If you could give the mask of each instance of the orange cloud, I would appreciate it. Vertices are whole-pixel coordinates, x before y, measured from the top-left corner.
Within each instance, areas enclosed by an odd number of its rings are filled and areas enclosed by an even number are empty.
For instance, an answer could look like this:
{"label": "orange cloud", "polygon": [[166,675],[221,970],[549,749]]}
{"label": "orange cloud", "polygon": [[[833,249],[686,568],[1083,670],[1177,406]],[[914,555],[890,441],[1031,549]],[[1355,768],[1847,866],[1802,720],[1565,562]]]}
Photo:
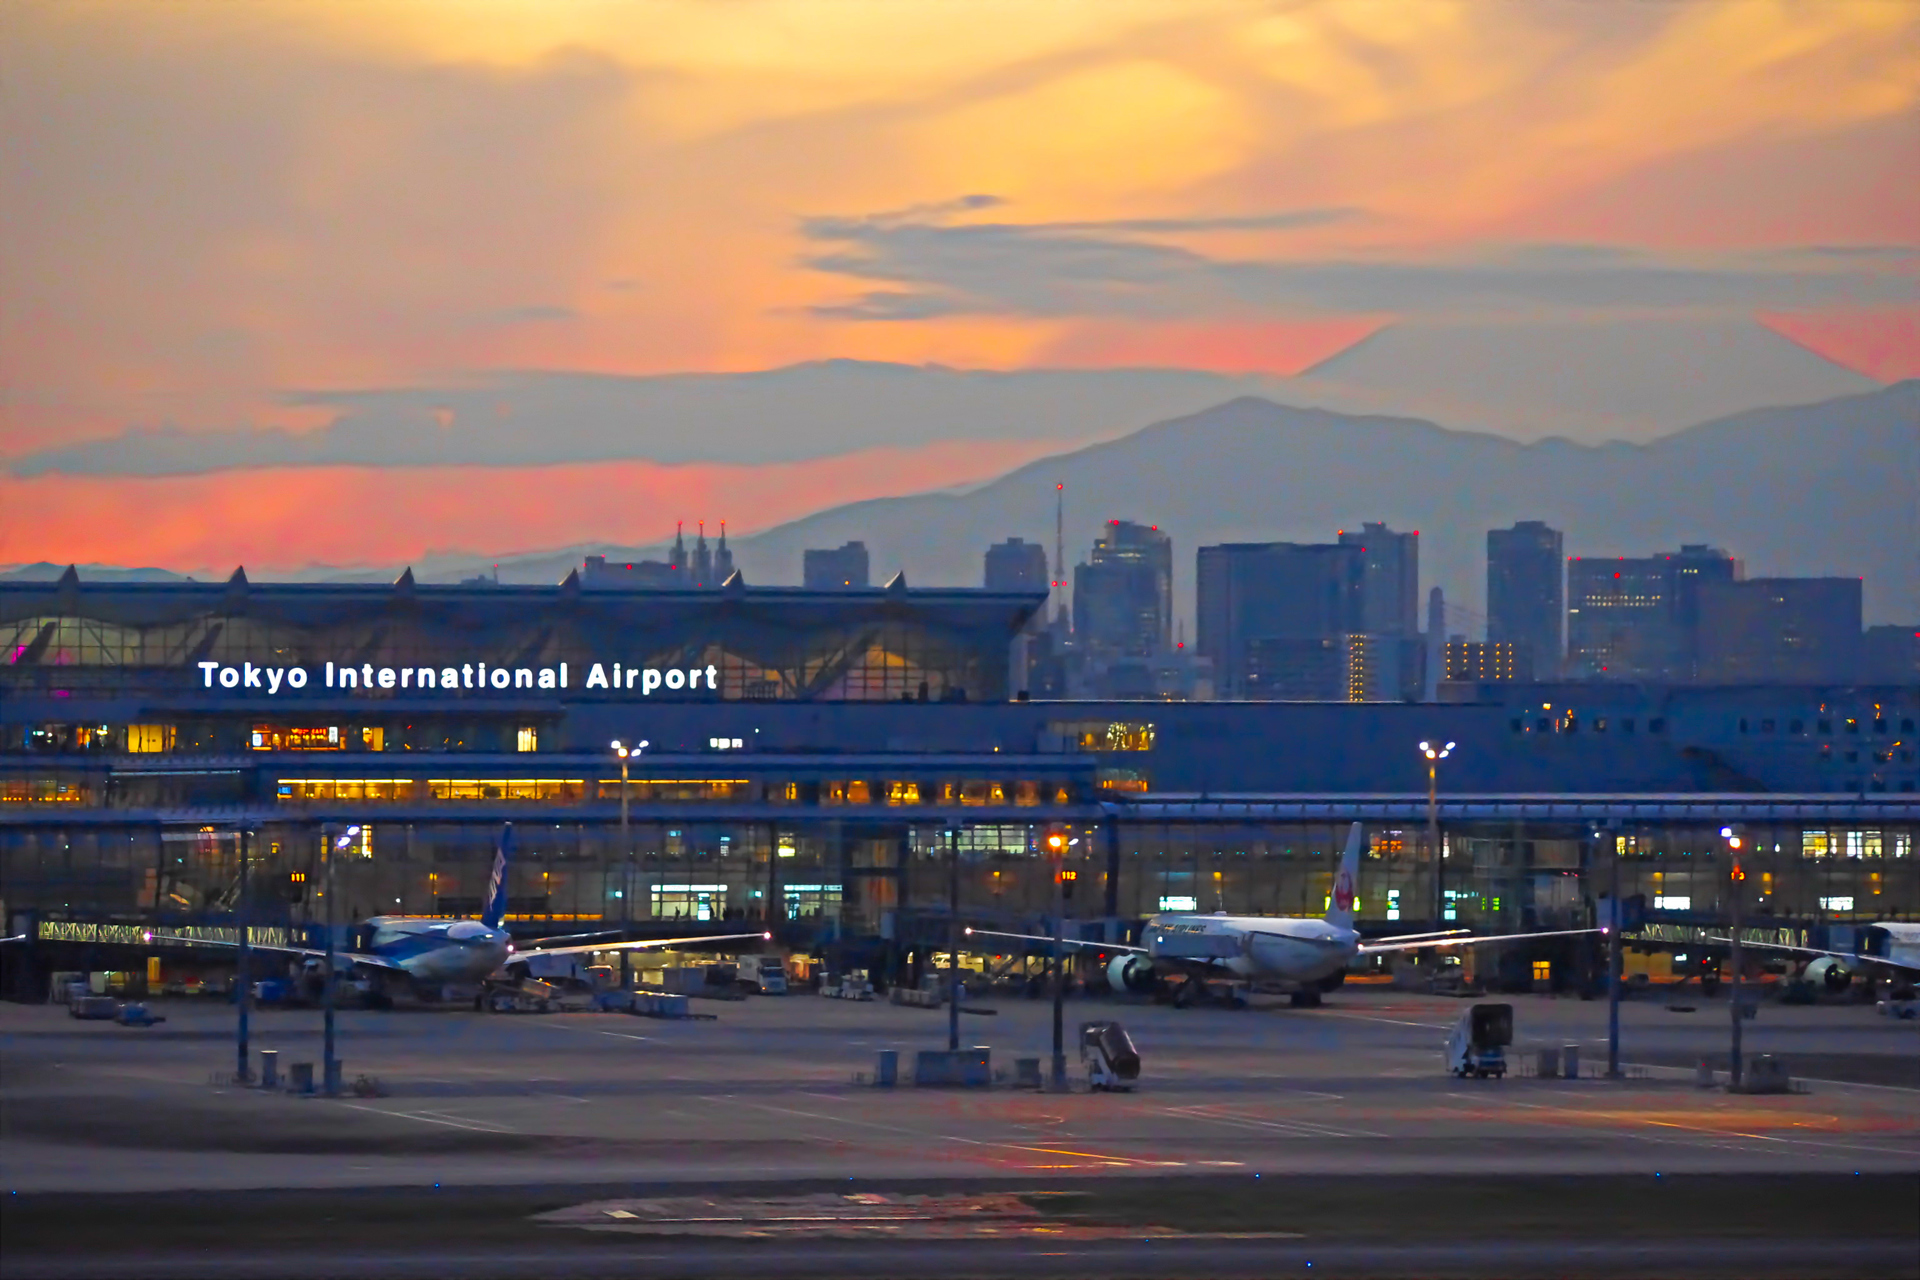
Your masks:
{"label": "orange cloud", "polygon": [[[1068,446],[1056,441],[968,442],[905,449],[883,448],[788,464],[757,466],[702,464],[672,466],[636,461],[519,468],[289,468],[150,479],[50,476],[31,479],[0,478],[0,563],[97,562],[223,573],[242,562],[253,572],[313,565],[397,565],[433,553],[509,554],[590,542],[645,544],[671,539],[676,520],[705,520],[711,534],[726,519],[730,536],[744,535],[842,503],[982,481]],[[798,565],[757,565],[740,566],[751,581],[797,579]]]}

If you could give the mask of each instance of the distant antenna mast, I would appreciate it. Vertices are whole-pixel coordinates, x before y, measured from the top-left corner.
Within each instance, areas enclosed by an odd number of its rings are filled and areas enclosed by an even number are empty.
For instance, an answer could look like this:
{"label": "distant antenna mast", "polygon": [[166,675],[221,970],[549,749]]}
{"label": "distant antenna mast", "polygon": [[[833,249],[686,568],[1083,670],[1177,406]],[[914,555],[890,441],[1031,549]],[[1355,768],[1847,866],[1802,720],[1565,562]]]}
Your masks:
{"label": "distant antenna mast", "polygon": [[1064,536],[1063,531],[1064,496],[1064,482],[1056,483],[1056,543],[1054,565],[1057,576],[1051,585],[1059,590],[1056,599],[1056,619],[1065,618]]}

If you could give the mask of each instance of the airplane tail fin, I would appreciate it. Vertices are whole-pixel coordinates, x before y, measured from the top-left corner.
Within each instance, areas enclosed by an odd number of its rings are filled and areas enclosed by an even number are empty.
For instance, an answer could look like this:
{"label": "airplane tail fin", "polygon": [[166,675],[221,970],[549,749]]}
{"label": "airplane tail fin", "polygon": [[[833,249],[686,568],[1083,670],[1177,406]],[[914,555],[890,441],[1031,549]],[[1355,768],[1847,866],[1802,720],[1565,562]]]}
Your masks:
{"label": "airplane tail fin", "polygon": [[1356,821],[1352,826],[1333,882],[1326,919],[1329,924],[1351,928],[1354,916],[1353,912],[1357,897],[1360,860],[1363,841],[1362,825]]}
{"label": "airplane tail fin", "polygon": [[498,928],[506,914],[508,894],[508,868],[513,852],[513,824],[505,823],[498,843],[481,916],[481,923],[490,928]]}

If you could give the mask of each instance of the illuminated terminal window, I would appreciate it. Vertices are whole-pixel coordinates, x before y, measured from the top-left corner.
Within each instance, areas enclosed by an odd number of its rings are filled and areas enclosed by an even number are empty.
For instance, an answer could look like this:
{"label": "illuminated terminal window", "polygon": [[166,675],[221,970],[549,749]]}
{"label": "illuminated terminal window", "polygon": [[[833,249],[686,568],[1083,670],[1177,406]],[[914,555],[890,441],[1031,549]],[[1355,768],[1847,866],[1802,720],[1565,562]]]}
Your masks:
{"label": "illuminated terminal window", "polygon": [[293,726],[266,724],[255,724],[251,730],[250,745],[254,750],[341,750],[345,744],[340,726]]}
{"label": "illuminated terminal window", "polygon": [[127,752],[132,753],[159,753],[173,750],[176,742],[177,731],[174,725],[129,725],[127,729]]}
{"label": "illuminated terminal window", "polygon": [[1144,774],[1136,770],[1111,769],[1100,771],[1098,775],[1098,785],[1102,791],[1125,793],[1146,793],[1149,789],[1149,781]]}
{"label": "illuminated terminal window", "polygon": [[525,753],[538,751],[538,731],[536,727],[524,726],[517,729],[516,734],[516,748],[518,752]]}
{"label": "illuminated terminal window", "polygon": [[78,804],[91,802],[91,790],[83,783],[52,778],[15,777],[0,780],[0,803],[15,804]]}
{"label": "illuminated terminal window", "polygon": [[651,888],[652,911],[656,918],[687,919],[705,922],[719,919],[725,912],[727,888],[724,884],[657,884]]}
{"label": "illuminated terminal window", "polygon": [[917,805],[921,803],[921,785],[915,781],[888,781],[886,785],[886,803],[891,806]]}
{"label": "illuminated terminal window", "polygon": [[818,917],[832,918],[839,914],[843,888],[840,884],[795,883],[782,886],[786,918],[795,919]]}
{"label": "illuminated terminal window", "polygon": [[1819,899],[1820,906],[1822,910],[1834,912],[1852,912],[1855,908],[1855,898],[1849,894],[1839,896],[1824,896]]}
{"label": "illuminated terminal window", "polygon": [[1161,895],[1158,900],[1158,910],[1165,912],[1188,912],[1197,910],[1198,902],[1196,897],[1189,895]]}
{"label": "illuminated terminal window", "polygon": [[[746,779],[632,779],[625,785],[630,803],[689,803],[743,801],[751,799],[751,785]],[[618,800],[621,793],[620,779],[601,779],[598,784],[598,797],[603,800]]]}
{"label": "illuminated terminal window", "polygon": [[414,779],[291,779],[283,778],[278,781],[277,793],[280,802],[297,803],[317,801],[341,801],[369,803],[406,801],[418,798],[419,782]]}
{"label": "illuminated terminal window", "polygon": [[436,801],[531,801],[577,803],[584,798],[585,784],[583,779],[530,779],[431,779],[428,783],[430,797]]}
{"label": "illuminated terminal window", "polygon": [[1051,731],[1061,734],[1065,742],[1075,750],[1084,752],[1149,751],[1154,747],[1156,732],[1155,724],[1144,722],[1078,721],[1049,725]]}
{"label": "illuminated terminal window", "polygon": [[872,803],[870,784],[864,780],[831,780],[821,784],[820,800],[823,805],[863,805]]}

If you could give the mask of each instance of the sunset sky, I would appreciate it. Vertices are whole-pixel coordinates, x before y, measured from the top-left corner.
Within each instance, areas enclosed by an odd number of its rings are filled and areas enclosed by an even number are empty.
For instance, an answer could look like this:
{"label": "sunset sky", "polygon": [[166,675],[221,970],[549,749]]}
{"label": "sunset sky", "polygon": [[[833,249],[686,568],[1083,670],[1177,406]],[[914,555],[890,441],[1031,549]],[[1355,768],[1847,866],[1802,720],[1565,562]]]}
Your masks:
{"label": "sunset sky", "polygon": [[[311,430],[340,412],[326,393],[453,387],[520,370],[628,375],[760,369],[836,357],[994,369],[1150,366],[1292,374],[1396,320],[1611,312],[1750,316],[1845,366],[1882,380],[1920,375],[1920,313],[1913,302],[1920,237],[1920,6],[1900,0],[1630,4],[1427,0],[1255,4],[1184,0],[453,0],[13,3],[0,16],[0,462],[133,431]],[[1061,447],[1057,438],[770,450],[768,459],[636,457],[598,465],[272,466],[156,478],[38,470],[0,473],[0,564],[48,560],[212,568],[401,562],[430,550],[507,551],[670,536],[674,518],[709,517],[749,531],[837,502],[984,479]]]}

